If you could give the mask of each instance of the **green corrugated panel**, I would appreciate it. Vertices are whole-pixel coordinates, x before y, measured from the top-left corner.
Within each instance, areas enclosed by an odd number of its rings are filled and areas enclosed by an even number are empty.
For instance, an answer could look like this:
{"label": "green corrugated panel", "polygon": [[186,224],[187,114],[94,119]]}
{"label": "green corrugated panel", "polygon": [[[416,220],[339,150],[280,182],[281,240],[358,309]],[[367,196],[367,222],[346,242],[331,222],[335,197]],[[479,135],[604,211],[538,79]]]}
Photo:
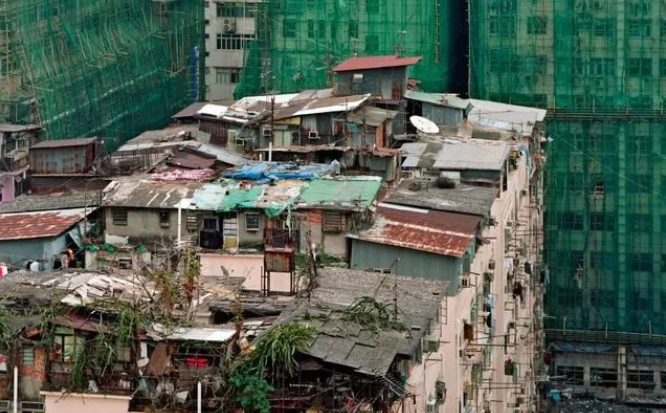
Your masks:
{"label": "green corrugated panel", "polygon": [[16,0],[2,3],[5,7],[0,7],[1,39],[8,39],[8,45],[0,54],[0,99],[2,106],[0,117],[13,122],[41,122],[48,140],[86,136],[108,136],[116,139],[111,141],[111,149],[146,130],[164,127],[176,111],[192,102],[199,84],[193,70],[195,45],[201,49],[199,64],[203,65],[203,1],[177,0],[166,2],[123,0]]}
{"label": "green corrugated panel", "polygon": [[300,196],[297,201],[297,205],[306,205],[312,207],[323,207],[335,205],[351,207],[368,207],[374,202],[381,187],[381,178],[374,179],[367,177],[358,178],[348,177],[349,178],[326,179],[320,179],[314,180],[304,187]]}
{"label": "green corrugated panel", "polygon": [[256,186],[246,190],[238,188],[229,189],[219,205],[218,212],[229,212],[241,208],[254,208],[259,200],[264,190],[262,186]]}

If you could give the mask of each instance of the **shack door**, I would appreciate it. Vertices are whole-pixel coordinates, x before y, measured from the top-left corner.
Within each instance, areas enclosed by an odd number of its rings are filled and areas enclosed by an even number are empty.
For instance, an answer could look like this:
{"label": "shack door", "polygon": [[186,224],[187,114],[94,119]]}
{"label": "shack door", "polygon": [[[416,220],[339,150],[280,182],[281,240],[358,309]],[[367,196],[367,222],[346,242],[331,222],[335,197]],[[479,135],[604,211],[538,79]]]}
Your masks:
{"label": "shack door", "polygon": [[233,249],[238,248],[239,243],[238,238],[238,218],[236,213],[230,213],[224,215],[223,222],[223,239],[224,249]]}

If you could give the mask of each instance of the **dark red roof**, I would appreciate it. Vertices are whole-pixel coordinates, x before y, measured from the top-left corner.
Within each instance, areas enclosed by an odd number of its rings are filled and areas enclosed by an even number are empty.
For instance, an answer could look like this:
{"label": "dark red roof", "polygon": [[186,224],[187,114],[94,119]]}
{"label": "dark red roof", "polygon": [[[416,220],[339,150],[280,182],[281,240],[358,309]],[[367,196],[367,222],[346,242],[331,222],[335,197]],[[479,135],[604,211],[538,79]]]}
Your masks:
{"label": "dark red roof", "polygon": [[76,139],[52,140],[44,141],[32,146],[31,149],[59,148],[71,147],[86,146],[91,143],[97,140],[97,138],[78,138]]}
{"label": "dark red roof", "polygon": [[205,169],[210,168],[216,163],[216,159],[200,156],[191,153],[185,152],[177,152],[167,163],[170,165],[188,169]]}
{"label": "dark red roof", "polygon": [[422,58],[421,56],[415,57],[403,58],[393,55],[381,56],[357,57],[351,58],[336,66],[333,70],[335,72],[342,72],[349,71],[373,69],[393,67],[401,67],[414,65],[419,62]]}
{"label": "dark red roof", "polygon": [[476,216],[439,211],[419,209],[388,204],[381,204],[377,209],[377,219],[372,228],[359,234],[358,238],[365,241],[428,252],[436,254],[458,257],[463,256],[475,238],[481,218]]}
{"label": "dark red roof", "polygon": [[47,238],[59,236],[83,219],[85,213],[83,209],[78,210],[65,210],[40,212],[17,214],[6,214],[0,215],[0,241],[27,239]]}

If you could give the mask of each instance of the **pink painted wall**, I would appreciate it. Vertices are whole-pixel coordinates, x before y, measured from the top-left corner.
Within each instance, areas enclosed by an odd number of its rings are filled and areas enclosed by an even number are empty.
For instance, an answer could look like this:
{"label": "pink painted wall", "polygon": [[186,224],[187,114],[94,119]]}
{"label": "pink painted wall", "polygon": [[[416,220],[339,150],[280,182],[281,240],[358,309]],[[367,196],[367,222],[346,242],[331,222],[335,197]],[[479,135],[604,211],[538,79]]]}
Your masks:
{"label": "pink painted wall", "polygon": [[127,413],[129,410],[129,403],[132,397],[93,394],[65,394],[58,392],[41,392],[45,399],[45,412],[52,413],[88,413],[92,412],[105,413]]}
{"label": "pink painted wall", "polygon": [[8,174],[0,178],[3,184],[2,189],[2,199],[1,203],[14,201],[14,179],[12,175]]}
{"label": "pink painted wall", "polygon": [[[264,264],[264,259],[263,255],[235,254],[200,253],[201,267],[201,274],[204,276],[213,276],[222,277],[226,275],[233,277],[242,277],[246,279],[242,286],[247,290],[252,291],[260,291],[261,287],[261,274]],[[287,273],[272,273],[271,278],[271,291],[278,292],[289,292],[290,282],[290,275]],[[226,273],[222,268],[226,269]]]}

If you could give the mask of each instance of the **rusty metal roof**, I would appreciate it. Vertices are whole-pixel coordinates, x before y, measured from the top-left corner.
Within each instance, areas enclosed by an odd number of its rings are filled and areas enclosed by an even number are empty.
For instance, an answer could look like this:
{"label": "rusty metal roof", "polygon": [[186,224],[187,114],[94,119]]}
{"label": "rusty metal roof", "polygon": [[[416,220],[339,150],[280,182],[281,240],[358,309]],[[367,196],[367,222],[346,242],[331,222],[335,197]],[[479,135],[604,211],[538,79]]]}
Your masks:
{"label": "rusty metal roof", "polygon": [[7,133],[23,132],[37,130],[41,129],[40,125],[27,124],[21,125],[17,124],[5,123],[0,123],[0,132],[9,132]]}
{"label": "rusty metal roof", "polygon": [[35,145],[31,146],[31,149],[37,149],[60,148],[86,146],[91,143],[97,141],[97,138],[79,138],[75,139],[53,140],[43,141]]}
{"label": "rusty metal roof", "polygon": [[358,57],[350,58],[334,68],[333,71],[338,72],[384,68],[393,67],[401,67],[414,65],[419,62],[422,58],[421,56],[405,58],[393,55],[386,56],[380,56]]}
{"label": "rusty metal roof", "polygon": [[414,208],[382,203],[377,207],[377,218],[373,227],[358,234],[358,238],[365,241],[428,252],[441,255],[460,257],[464,255],[474,238],[481,221],[481,217],[431,210]]}
{"label": "rusty metal roof", "polygon": [[167,161],[169,165],[183,168],[192,169],[203,169],[210,168],[216,163],[216,159],[208,157],[201,156],[191,153],[183,151],[179,151],[174,154],[172,158]]}
{"label": "rusty metal roof", "polygon": [[27,239],[49,238],[58,236],[65,232],[84,218],[86,214],[94,211],[94,208],[77,208],[79,209],[57,210],[27,213],[5,214],[0,215],[0,241],[5,241]]}

